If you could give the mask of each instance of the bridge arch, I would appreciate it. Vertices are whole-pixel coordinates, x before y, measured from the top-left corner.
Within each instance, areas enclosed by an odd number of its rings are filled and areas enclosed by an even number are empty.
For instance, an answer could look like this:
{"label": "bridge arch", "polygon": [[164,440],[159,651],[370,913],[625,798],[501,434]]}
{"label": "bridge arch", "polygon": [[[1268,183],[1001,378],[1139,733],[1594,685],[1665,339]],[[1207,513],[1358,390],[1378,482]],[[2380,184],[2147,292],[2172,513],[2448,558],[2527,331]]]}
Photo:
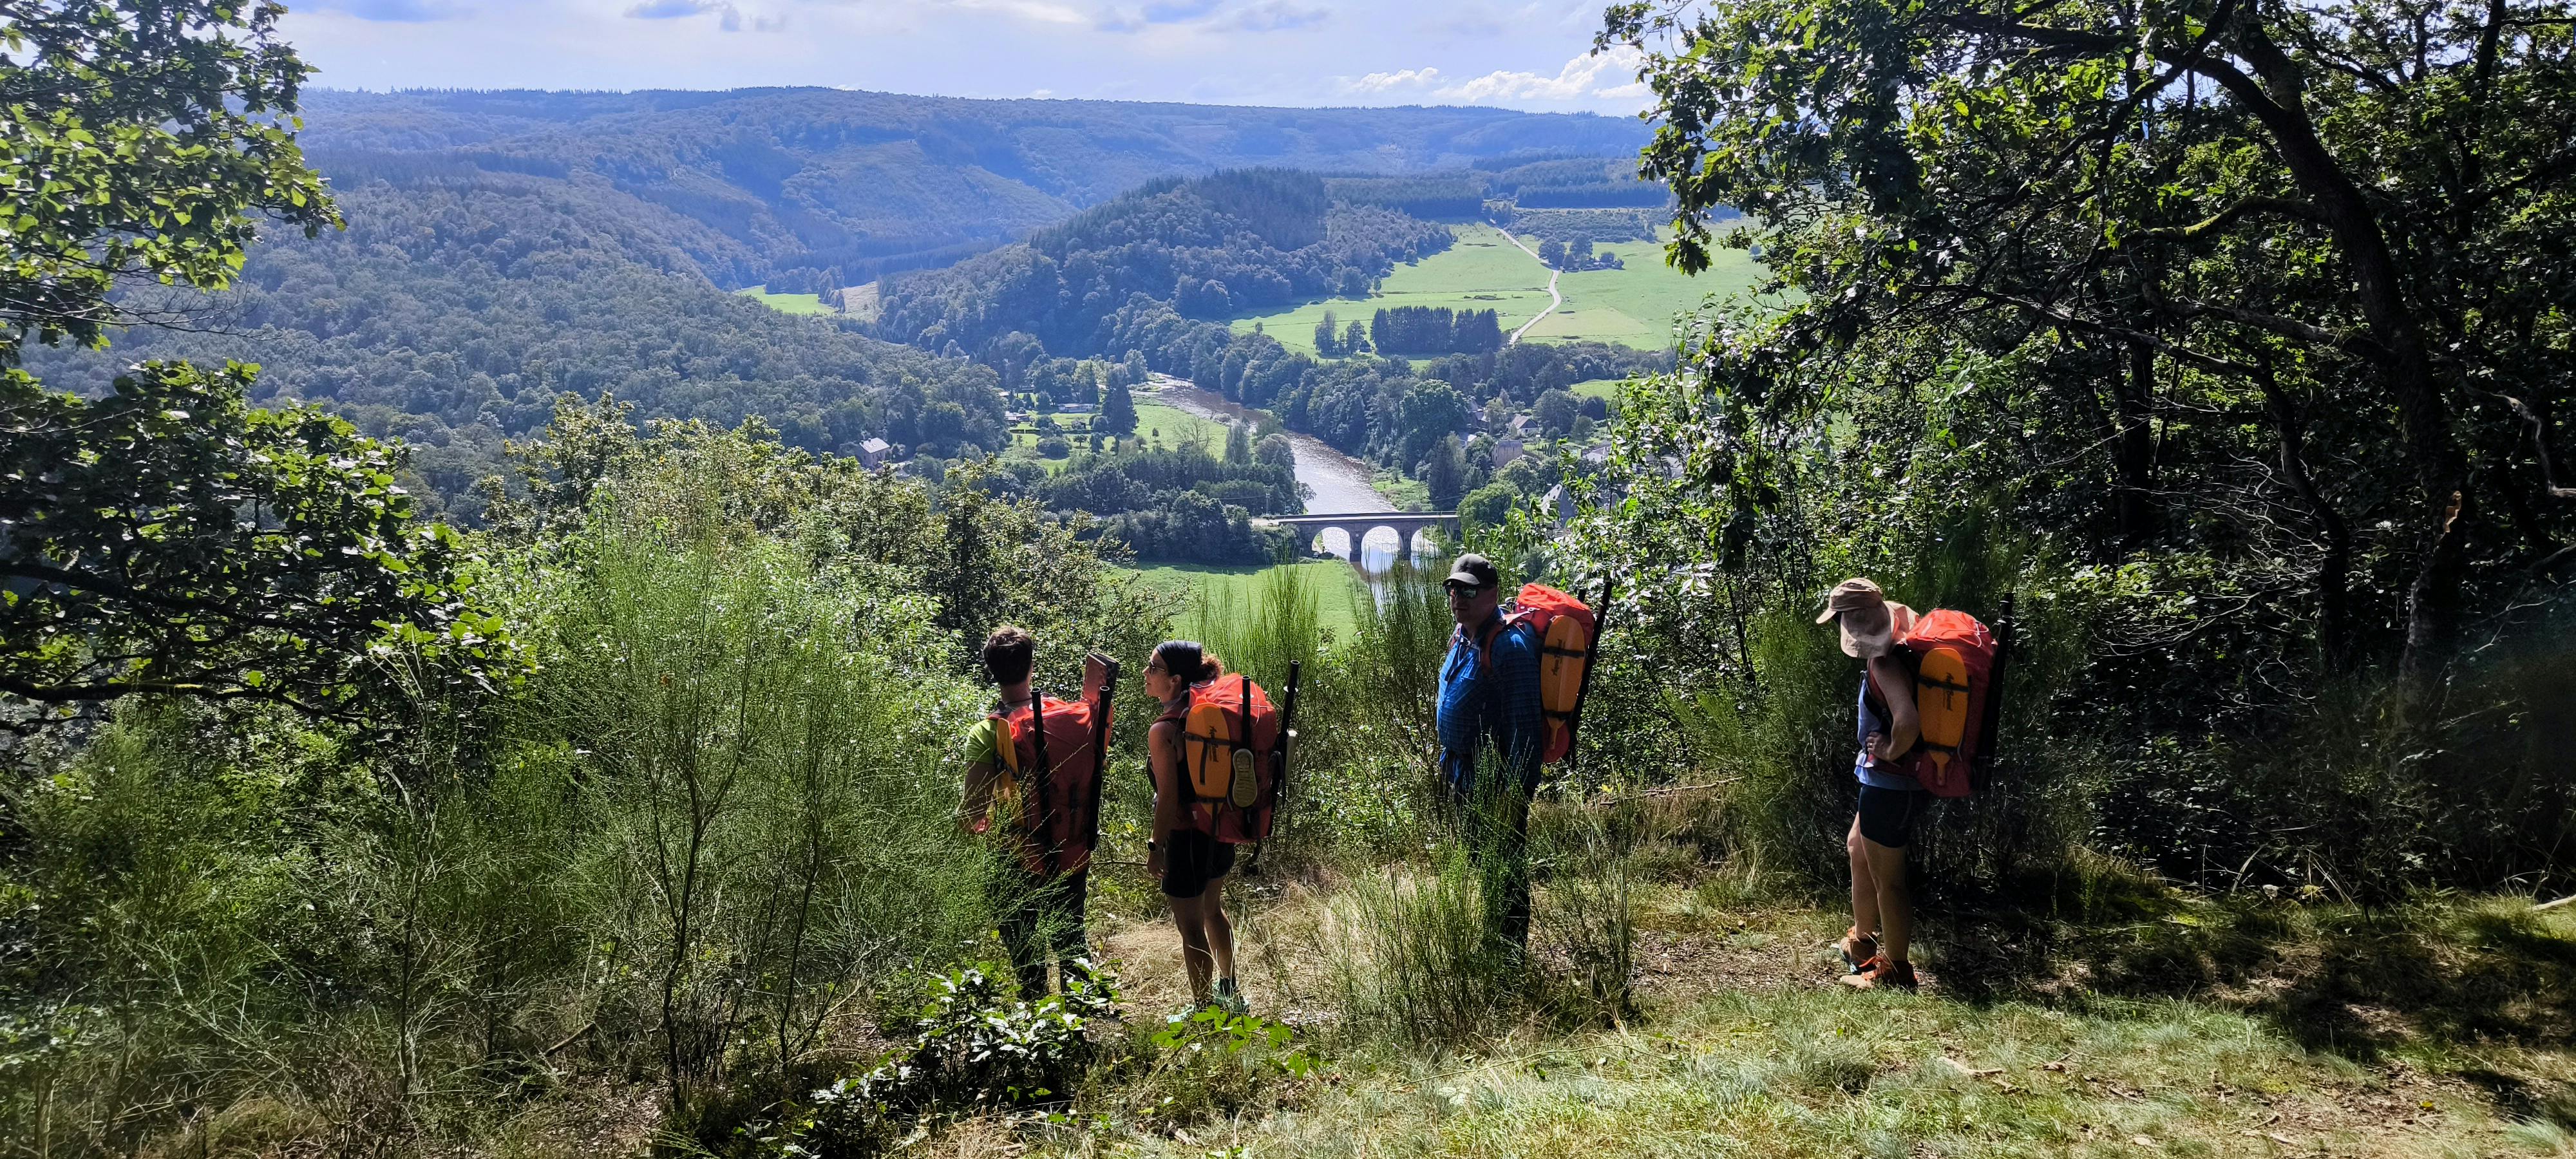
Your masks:
{"label": "bridge arch", "polygon": [[1394,538],[1394,544],[1381,543],[1381,551],[1389,547],[1416,553],[1424,547],[1418,538],[1428,531],[1455,527],[1455,514],[1383,511],[1273,517],[1264,522],[1301,529],[1308,533],[1306,547],[1334,552],[1333,533],[1339,533],[1341,557],[1351,559],[1366,552],[1370,538],[1383,531]]}

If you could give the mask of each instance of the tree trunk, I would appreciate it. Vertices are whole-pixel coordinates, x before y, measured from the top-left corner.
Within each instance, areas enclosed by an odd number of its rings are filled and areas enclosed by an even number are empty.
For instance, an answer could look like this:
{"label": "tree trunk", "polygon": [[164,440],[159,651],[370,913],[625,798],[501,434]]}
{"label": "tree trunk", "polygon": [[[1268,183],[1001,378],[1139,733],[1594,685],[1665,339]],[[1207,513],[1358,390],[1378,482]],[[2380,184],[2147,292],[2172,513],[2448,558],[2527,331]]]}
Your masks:
{"label": "tree trunk", "polygon": [[2201,69],[2237,97],[2271,134],[2276,150],[2302,191],[2309,196],[2354,274],[2357,304],[2381,353],[2381,376],[2398,408],[2406,456],[2419,492],[2418,557],[2408,596],[2404,646],[2399,666],[2402,725],[2410,732],[2427,727],[2440,711],[2443,674],[2456,640],[2463,537],[2459,520],[2466,507],[2465,466],[2453,436],[2452,415],[2413,307],[2408,301],[2384,228],[2366,195],[2317,137],[2305,107],[2302,69],[2251,19],[2241,29],[2240,52],[2261,77],[2261,83],[2230,66],[2205,66]]}
{"label": "tree trunk", "polygon": [[2327,543],[2315,575],[2318,592],[2318,636],[2323,667],[2328,674],[2341,671],[2349,658],[2349,576],[2353,552],[2350,530],[2339,511],[2323,497],[2310,472],[2303,455],[2303,417],[2300,407],[2281,390],[2274,378],[2269,357],[2257,360],[2259,378],[2277,433],[2281,469],[2286,480],[2315,517]]}

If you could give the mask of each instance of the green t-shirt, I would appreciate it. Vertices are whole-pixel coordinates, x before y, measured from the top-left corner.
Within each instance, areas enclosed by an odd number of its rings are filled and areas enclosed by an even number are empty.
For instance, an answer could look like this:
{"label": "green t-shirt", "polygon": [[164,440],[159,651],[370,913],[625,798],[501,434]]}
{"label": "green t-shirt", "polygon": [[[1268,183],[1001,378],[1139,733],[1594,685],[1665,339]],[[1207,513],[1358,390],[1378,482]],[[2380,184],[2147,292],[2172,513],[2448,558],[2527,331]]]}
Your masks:
{"label": "green t-shirt", "polygon": [[1006,769],[1008,766],[999,753],[1000,734],[998,722],[988,715],[971,726],[966,735],[965,759],[970,765],[979,762],[986,763],[997,769]]}

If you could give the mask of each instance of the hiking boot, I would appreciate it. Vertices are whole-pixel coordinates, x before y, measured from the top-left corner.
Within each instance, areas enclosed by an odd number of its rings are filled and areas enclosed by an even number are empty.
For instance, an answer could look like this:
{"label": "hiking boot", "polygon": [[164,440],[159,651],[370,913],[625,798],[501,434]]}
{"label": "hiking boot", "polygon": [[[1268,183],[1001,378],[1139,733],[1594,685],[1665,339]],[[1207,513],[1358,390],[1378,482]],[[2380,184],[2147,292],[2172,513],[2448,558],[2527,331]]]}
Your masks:
{"label": "hiking boot", "polygon": [[1842,985],[1859,990],[1894,988],[1912,991],[1919,985],[1911,962],[1889,962],[1882,956],[1872,956],[1852,974],[1839,979]]}
{"label": "hiking boot", "polygon": [[1215,992],[1210,1004],[1232,1016],[1243,1016],[1249,1013],[1248,1003],[1242,996],[1235,980],[1231,978],[1221,978],[1216,983]]}
{"label": "hiking boot", "polygon": [[1849,974],[1859,974],[1870,960],[1877,956],[1878,946],[1876,939],[1852,926],[1838,943],[1837,947]]}

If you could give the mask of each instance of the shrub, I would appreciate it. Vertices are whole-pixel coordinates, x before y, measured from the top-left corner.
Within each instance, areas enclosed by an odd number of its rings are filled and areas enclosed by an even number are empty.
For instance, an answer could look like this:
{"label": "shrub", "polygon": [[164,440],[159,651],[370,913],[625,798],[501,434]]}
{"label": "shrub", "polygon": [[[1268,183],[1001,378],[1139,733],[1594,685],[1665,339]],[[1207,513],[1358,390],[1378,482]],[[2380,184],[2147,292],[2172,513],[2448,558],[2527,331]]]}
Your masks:
{"label": "shrub", "polygon": [[792,1156],[830,1156],[867,1153],[882,1145],[896,1124],[921,1116],[1069,1102],[1076,1078],[1096,1057],[1095,1026],[1113,1013],[1118,995],[1115,976],[1084,961],[1063,995],[1047,995],[1034,1003],[1004,996],[1002,982],[972,967],[934,979],[930,999],[909,1024],[910,1040],[864,1074],[842,1078],[811,1094],[779,1120],[752,1132],[768,1153]]}

